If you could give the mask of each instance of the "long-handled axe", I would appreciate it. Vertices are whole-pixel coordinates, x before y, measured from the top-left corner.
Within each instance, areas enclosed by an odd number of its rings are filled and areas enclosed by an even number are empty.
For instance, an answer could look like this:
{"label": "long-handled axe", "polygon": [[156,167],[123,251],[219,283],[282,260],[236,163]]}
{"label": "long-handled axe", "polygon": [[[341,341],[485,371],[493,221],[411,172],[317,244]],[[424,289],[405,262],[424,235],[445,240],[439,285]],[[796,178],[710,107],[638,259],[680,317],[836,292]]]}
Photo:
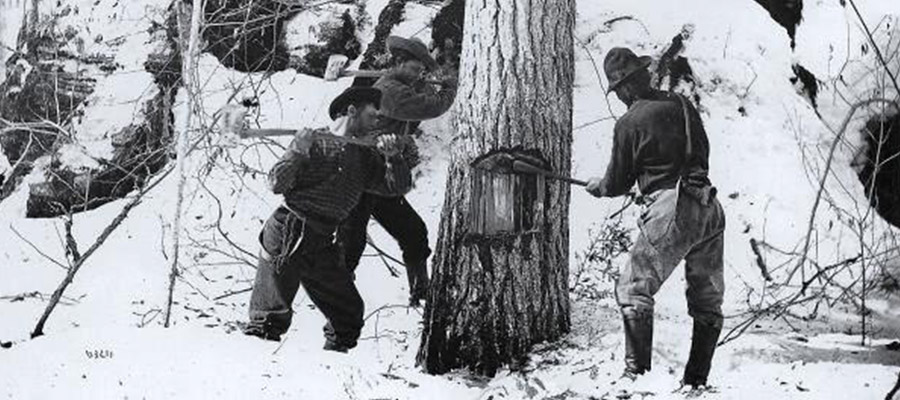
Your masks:
{"label": "long-handled axe", "polygon": [[[554,173],[543,167],[547,163],[537,158],[520,153],[498,152],[476,159],[471,165],[471,167],[494,173],[505,174],[516,174],[539,175],[547,178],[581,186],[587,186],[587,182],[558,174]],[[629,192],[627,201],[620,209],[608,216],[608,220],[614,218],[626,210],[635,200],[637,196],[634,192]]]}
{"label": "long-handled axe", "polygon": [[[240,139],[255,137],[284,136],[293,136],[299,131],[295,129],[268,128],[266,129],[252,129],[246,128],[245,119],[247,109],[243,105],[232,105],[227,105],[218,111],[223,114],[220,120],[220,129],[223,136],[227,142],[235,142]],[[375,147],[376,143],[373,137],[364,138],[360,138],[331,135],[321,135],[320,139],[325,139],[333,142],[347,144],[353,144],[368,147]]]}
{"label": "long-handled axe", "polygon": [[522,154],[505,152],[497,152],[478,159],[472,163],[472,167],[490,172],[504,174],[514,174],[537,175],[543,176],[547,178],[582,186],[587,186],[587,182],[554,173],[543,167],[545,163],[540,159]]}
{"label": "long-handled axe", "polygon": [[[348,77],[379,78],[387,72],[383,70],[350,70],[346,68],[349,61],[349,57],[339,54],[334,54],[328,57],[325,72],[323,78],[326,82],[334,82],[341,78]],[[427,79],[423,82],[431,84],[443,84],[444,81]]]}

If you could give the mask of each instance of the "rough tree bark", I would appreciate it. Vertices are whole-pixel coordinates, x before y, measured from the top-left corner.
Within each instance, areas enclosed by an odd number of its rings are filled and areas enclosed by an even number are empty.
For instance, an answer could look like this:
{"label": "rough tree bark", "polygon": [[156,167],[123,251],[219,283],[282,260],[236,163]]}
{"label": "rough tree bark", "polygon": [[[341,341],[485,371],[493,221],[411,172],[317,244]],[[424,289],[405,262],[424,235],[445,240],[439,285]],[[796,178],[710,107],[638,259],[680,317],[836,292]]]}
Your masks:
{"label": "rough tree bark", "polygon": [[[522,151],[543,159],[553,170],[567,175],[571,168],[572,91],[574,74],[573,51],[574,0],[518,0],[501,2],[467,1],[460,73],[461,85],[454,108],[456,127],[453,139],[451,162],[433,266],[432,283],[425,311],[424,331],[417,361],[430,373],[437,374],[465,366],[479,374],[493,375],[502,364],[521,361],[533,344],[557,339],[569,331],[570,317],[567,285],[569,236],[568,211],[570,188],[565,184],[533,178],[493,177],[486,191],[483,177],[471,169],[470,163],[483,154],[506,150]],[[516,217],[515,229],[505,232],[484,233],[472,228],[474,216],[495,214]],[[489,193],[496,200],[485,206],[474,192]],[[516,218],[522,202],[531,211]],[[498,199],[508,195],[507,203]],[[488,207],[488,213],[477,208]]]}

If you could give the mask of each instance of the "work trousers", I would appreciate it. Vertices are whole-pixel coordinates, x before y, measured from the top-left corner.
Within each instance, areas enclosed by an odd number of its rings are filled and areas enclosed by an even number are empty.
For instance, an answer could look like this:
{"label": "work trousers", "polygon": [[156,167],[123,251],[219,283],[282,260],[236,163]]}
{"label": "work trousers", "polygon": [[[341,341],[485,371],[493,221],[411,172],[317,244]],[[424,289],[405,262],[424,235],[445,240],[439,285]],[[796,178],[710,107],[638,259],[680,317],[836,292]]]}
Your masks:
{"label": "work trousers", "polygon": [[326,340],[350,348],[355,346],[363,325],[364,304],[353,280],[351,272],[341,260],[341,253],[333,234],[326,234],[314,229],[300,217],[282,206],[278,208],[266,222],[260,234],[261,250],[250,302],[250,325],[255,325],[272,334],[279,336],[288,330],[292,317],[292,304],[300,285],[304,287],[310,299],[329,321],[324,328]]}
{"label": "work trousers", "polygon": [[366,246],[368,219],[373,218],[398,242],[407,271],[411,294],[422,293],[428,286],[427,268],[427,259],[431,252],[428,242],[426,225],[419,215],[402,196],[396,197],[387,197],[370,194],[364,194],[361,200],[338,230],[338,241],[342,246],[348,268],[352,271],[356,269]]}
{"label": "work trousers", "polygon": [[621,271],[616,286],[616,297],[624,315],[652,313],[654,304],[653,297],[678,264],[685,259],[686,291],[689,313],[694,319],[721,326],[723,318],[721,308],[724,292],[723,269],[723,253],[725,218],[723,210],[715,195],[714,189],[685,187],[680,184],[675,188],[654,192],[644,204],[639,222],[640,233],[631,251],[630,259]]}

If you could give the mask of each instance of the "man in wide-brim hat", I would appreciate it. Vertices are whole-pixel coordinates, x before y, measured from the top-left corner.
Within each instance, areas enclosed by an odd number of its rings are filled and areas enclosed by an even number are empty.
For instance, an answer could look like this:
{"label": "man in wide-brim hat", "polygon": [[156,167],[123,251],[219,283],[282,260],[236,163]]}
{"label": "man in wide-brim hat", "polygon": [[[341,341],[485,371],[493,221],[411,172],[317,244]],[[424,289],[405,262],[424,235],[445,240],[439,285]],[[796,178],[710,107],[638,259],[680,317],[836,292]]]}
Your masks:
{"label": "man in wide-brim hat", "polygon": [[[386,43],[391,56],[390,70],[373,85],[382,91],[382,122],[378,129],[398,134],[404,139],[419,135],[418,126],[421,121],[439,117],[449,109],[456,95],[457,82],[455,76],[444,79],[438,88],[424,82],[424,74],[439,68],[425,44],[416,38],[409,39],[397,36],[389,36]],[[407,272],[410,294],[410,303],[416,305],[425,297],[428,286],[427,259],[431,253],[429,245],[427,228],[423,220],[403,196],[381,196],[373,194],[366,194],[339,230],[338,239],[344,246],[346,262],[349,268],[356,269],[367,242],[367,227],[370,218],[374,218],[398,243]],[[418,158],[417,154],[407,154],[405,158]]]}
{"label": "man in wide-brim hat", "polygon": [[693,335],[689,359],[681,382],[694,388],[705,387],[723,318],[721,308],[724,290],[723,271],[723,235],[725,216],[708,177],[709,142],[699,114],[690,101],[677,94],[653,89],[650,85],[651,77],[647,68],[651,63],[650,57],[639,57],[627,48],[612,48],[607,55],[603,66],[612,90],[629,109],[615,124],[612,155],[604,177],[591,179],[586,191],[597,197],[612,197],[626,194],[637,183],[643,208],[639,224],[641,231],[631,250],[630,260],[621,270],[616,285],[616,297],[623,316],[625,339],[625,378],[633,378],[651,369],[654,301],[653,297],[681,260],[685,260],[688,308],[693,320]]}
{"label": "man in wide-brim hat", "polygon": [[[399,182],[389,174],[409,174],[408,169],[398,157],[400,150],[397,139],[390,135],[379,137],[376,146],[340,143],[327,128],[313,131],[306,128],[298,132],[279,161],[273,166],[268,177],[271,190],[283,196],[284,201],[267,220],[259,236],[261,247],[249,308],[250,321],[242,328],[246,334],[277,341],[289,328],[293,316],[292,303],[301,284],[310,298],[327,319],[325,349],[344,352],[356,346],[363,323],[364,305],[353,279],[353,274],[341,263],[339,247],[335,240],[336,228],[345,220],[365,192],[372,191],[384,194],[402,196],[411,186],[390,185],[388,181]],[[334,99],[329,108],[331,120],[344,119],[340,135],[361,136],[375,128],[379,121],[381,92],[374,88],[351,87]]]}

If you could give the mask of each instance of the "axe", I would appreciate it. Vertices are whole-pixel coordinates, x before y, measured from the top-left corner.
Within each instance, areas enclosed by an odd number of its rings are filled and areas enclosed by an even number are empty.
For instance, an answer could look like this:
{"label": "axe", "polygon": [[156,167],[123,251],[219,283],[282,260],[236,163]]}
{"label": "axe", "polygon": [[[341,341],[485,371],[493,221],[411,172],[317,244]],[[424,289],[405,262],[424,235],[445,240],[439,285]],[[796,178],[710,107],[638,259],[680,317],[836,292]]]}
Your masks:
{"label": "axe", "polygon": [[[384,75],[386,71],[382,70],[375,71],[371,70],[350,70],[346,68],[349,61],[349,57],[339,54],[334,54],[328,57],[325,73],[322,78],[327,82],[336,82],[339,78],[348,77],[379,78]],[[444,81],[427,79],[426,78],[425,83],[441,85]]]}
{"label": "axe", "polygon": [[473,168],[479,169],[495,173],[506,174],[514,174],[537,175],[543,176],[547,178],[581,186],[587,186],[587,182],[554,173],[541,166],[544,162],[536,158],[521,154],[517,154],[505,152],[499,152],[480,158],[471,164]]}
{"label": "axe", "polygon": [[512,171],[518,173],[531,174],[544,176],[548,178],[564,182],[581,186],[587,186],[587,182],[557,174],[524,161],[520,160],[513,160],[511,167]]}
{"label": "axe", "polygon": [[[246,107],[240,105],[232,104],[224,107],[218,111],[222,116],[220,120],[220,129],[226,142],[235,144],[237,140],[252,137],[289,136],[295,135],[299,130],[293,129],[281,129],[277,128],[257,129],[250,129],[246,128],[245,123]],[[331,135],[318,135],[317,139],[325,139],[337,143],[352,144],[368,147],[376,147],[376,143],[373,138],[360,138]]]}
{"label": "axe", "polygon": [[[539,159],[524,154],[504,152],[497,152],[477,159],[470,165],[473,168],[500,174],[514,174],[537,175],[543,176],[547,178],[581,186],[587,186],[587,182],[558,174],[551,171],[542,166],[547,164]],[[622,207],[607,217],[608,219],[612,219],[618,216],[626,210],[630,205],[634,203],[637,196],[634,192],[627,193],[628,198]]]}
{"label": "axe", "polygon": [[[518,173],[541,175],[551,179],[557,180],[581,186],[587,186],[587,182],[556,174],[525,161],[520,160],[516,160],[512,162],[511,168],[513,172]],[[627,199],[624,205],[606,218],[613,219],[625,211],[629,206],[635,202],[637,195],[630,191],[627,195]]]}

